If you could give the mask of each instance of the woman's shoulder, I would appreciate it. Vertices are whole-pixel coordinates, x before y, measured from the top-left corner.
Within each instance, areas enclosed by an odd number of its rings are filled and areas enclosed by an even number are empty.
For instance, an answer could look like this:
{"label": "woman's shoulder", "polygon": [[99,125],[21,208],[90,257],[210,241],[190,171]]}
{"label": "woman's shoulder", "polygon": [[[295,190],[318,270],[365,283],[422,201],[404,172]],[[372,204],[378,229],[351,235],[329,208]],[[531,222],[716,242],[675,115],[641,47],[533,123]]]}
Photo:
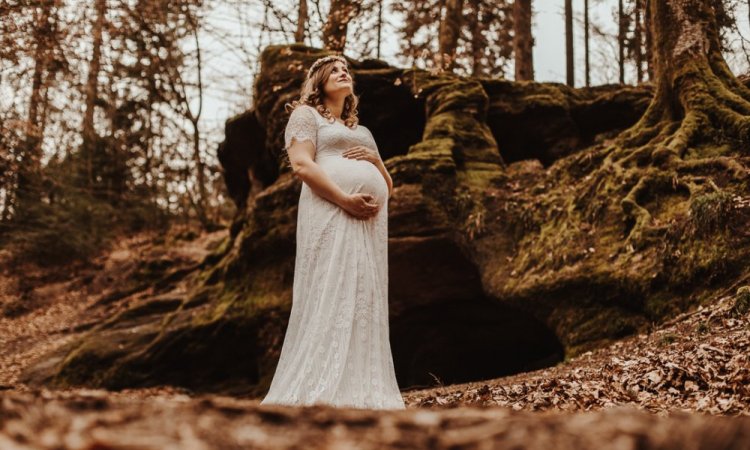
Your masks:
{"label": "woman's shoulder", "polygon": [[371,136],[372,136],[372,134],[368,127],[365,126],[358,122],[357,124],[357,128],[361,129],[363,131]]}
{"label": "woman's shoulder", "polygon": [[311,110],[315,109],[310,105],[305,103],[300,103],[293,109],[296,110],[302,110],[306,109]]}
{"label": "woman's shoulder", "polygon": [[293,117],[298,120],[302,120],[312,122],[314,121],[319,127],[325,119],[320,114],[317,109],[313,106],[304,103],[293,109],[289,117],[291,121],[292,116]]}
{"label": "woman's shoulder", "polygon": [[308,124],[305,126],[311,126],[314,124],[320,126],[320,121],[314,116],[319,115],[315,109],[311,105],[301,104],[293,108],[289,114],[288,123],[287,127],[293,124]]}
{"label": "woman's shoulder", "polygon": [[291,112],[291,114],[302,115],[308,115],[312,116],[319,115],[318,111],[313,106],[306,104],[298,104]]}

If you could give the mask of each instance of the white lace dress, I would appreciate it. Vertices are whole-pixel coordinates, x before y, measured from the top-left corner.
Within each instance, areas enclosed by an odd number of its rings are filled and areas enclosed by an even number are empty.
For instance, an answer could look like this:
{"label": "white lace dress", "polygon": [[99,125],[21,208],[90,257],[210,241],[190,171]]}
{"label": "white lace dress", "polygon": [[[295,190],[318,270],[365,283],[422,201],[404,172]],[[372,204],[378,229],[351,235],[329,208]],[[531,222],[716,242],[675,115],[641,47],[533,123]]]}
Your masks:
{"label": "white lace dress", "polygon": [[287,150],[293,140],[310,140],[316,147],[315,160],[337,185],[347,193],[368,192],[376,198],[380,208],[375,217],[365,220],[355,218],[339,207],[316,194],[303,181],[299,202],[296,237],[296,253],[291,313],[278,364],[268,393],[260,404],[308,405],[317,403],[330,405],[374,409],[404,409],[405,405],[397,385],[389,338],[388,309],[388,264],[387,253],[388,215],[387,204],[388,188],[385,180],[375,165],[368,161],[346,158],[341,154],[351,146],[362,145],[378,150],[370,131],[361,124],[352,129],[338,121],[331,123],[310,106],[301,105],[292,112],[284,135]]}

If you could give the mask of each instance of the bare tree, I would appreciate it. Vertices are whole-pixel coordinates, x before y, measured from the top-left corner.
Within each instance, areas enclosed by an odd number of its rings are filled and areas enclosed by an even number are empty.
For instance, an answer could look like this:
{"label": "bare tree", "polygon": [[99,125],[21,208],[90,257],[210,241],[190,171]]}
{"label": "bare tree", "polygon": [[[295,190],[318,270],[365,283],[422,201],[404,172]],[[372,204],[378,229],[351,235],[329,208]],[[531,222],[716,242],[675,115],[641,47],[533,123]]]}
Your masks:
{"label": "bare tree", "polygon": [[637,83],[641,83],[643,80],[643,33],[642,29],[643,25],[642,15],[643,7],[643,0],[635,0],[635,10],[633,44],[633,52],[636,68],[636,75]]}
{"label": "bare tree", "polygon": [[377,31],[376,58],[380,59],[381,55],[381,47],[382,43],[381,40],[383,20],[382,10],[383,8],[383,0],[377,0]]}
{"label": "bare tree", "polygon": [[331,50],[339,52],[343,52],[346,44],[346,38],[349,23],[360,14],[362,4],[360,0],[332,0],[329,13],[323,31],[323,40],[325,48]]}
{"label": "bare tree", "polygon": [[513,21],[514,31],[513,44],[515,60],[515,77],[516,81],[534,80],[533,55],[532,16],[532,4],[531,0],[515,0],[513,10]]}
{"label": "bare tree", "polygon": [[439,34],[439,55],[442,69],[451,71],[455,68],[456,50],[461,29],[463,17],[463,0],[446,0],[444,17],[441,22]]}
{"label": "bare tree", "polygon": [[[451,70],[456,73],[479,76],[507,76],[507,71],[512,69],[509,64],[513,55],[512,13],[513,5],[512,0],[468,0],[462,2],[461,17],[450,21],[457,29],[447,32],[447,16],[456,14],[448,12],[448,0],[407,0],[403,2],[392,3],[392,11],[403,15],[405,20],[400,30],[402,52],[406,64],[415,65],[420,61],[430,70],[445,70],[444,64],[452,64]],[[453,32],[457,33],[455,45],[451,43]],[[441,44],[444,50],[449,56],[444,58],[441,52]],[[458,4],[454,2],[451,6],[455,12]]]}
{"label": "bare tree", "polygon": [[623,4],[623,0],[618,0],[618,31],[617,38],[619,54],[618,53],[619,80],[620,84],[624,84],[625,51],[626,29],[625,23],[626,23]]}
{"label": "bare tree", "polygon": [[42,153],[42,141],[45,132],[49,82],[55,70],[60,67],[54,54],[57,44],[60,0],[42,0],[35,6],[30,7],[34,23],[32,35],[32,41],[34,45],[33,56],[33,70],[31,78],[31,88],[26,125],[26,138],[21,155],[17,178],[17,200],[19,204],[25,201],[37,202],[41,195],[41,189],[42,169],[41,165]]}
{"label": "bare tree", "polygon": [[96,14],[92,29],[92,57],[90,62],[85,91],[85,111],[82,126],[82,151],[84,155],[86,167],[86,175],[88,182],[88,187],[91,188],[93,184],[93,155],[96,137],[96,133],[94,127],[94,116],[96,104],[98,96],[98,78],[100,73],[103,32],[107,7],[106,0],[96,0],[95,5]]}
{"label": "bare tree", "polygon": [[572,0],[565,0],[565,30],[566,52],[566,81],[568,86],[574,86],[575,82],[575,75],[573,35],[573,17]]}
{"label": "bare tree", "polygon": [[651,0],[644,0],[644,12],[645,10],[644,18],[645,40],[645,56],[647,68],[647,73],[649,80],[653,80],[654,76],[653,67],[653,40],[650,9],[651,9]]}
{"label": "bare tree", "polygon": [[589,0],[584,0],[584,51],[585,69],[584,67],[585,75],[585,84],[588,88],[590,85],[590,37],[589,30],[590,26],[589,21]]}
{"label": "bare tree", "polygon": [[308,9],[307,0],[299,0],[298,9],[297,27],[295,33],[295,42],[300,43],[304,43],[305,33],[308,17]]}
{"label": "bare tree", "polygon": [[197,109],[195,112],[191,109],[186,87],[184,81],[179,76],[177,86],[180,91],[180,98],[183,104],[183,113],[190,122],[193,130],[193,159],[195,166],[196,183],[198,188],[198,199],[192,203],[196,210],[198,218],[205,227],[209,225],[206,213],[206,206],[207,196],[204,165],[201,155],[201,138],[199,124],[203,108],[203,91],[201,46],[199,38],[199,26],[195,18],[188,13],[188,22],[192,28],[196,49],[196,61],[197,83],[196,87],[198,103]]}

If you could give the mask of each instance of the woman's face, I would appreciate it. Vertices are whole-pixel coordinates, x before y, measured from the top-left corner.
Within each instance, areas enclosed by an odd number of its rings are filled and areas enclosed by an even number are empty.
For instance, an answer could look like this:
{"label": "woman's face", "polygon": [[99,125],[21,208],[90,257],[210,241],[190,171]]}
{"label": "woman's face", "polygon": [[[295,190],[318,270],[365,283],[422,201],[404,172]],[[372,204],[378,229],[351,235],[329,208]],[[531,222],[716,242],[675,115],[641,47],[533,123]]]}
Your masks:
{"label": "woman's face", "polygon": [[348,69],[344,63],[340,61],[335,61],[330,74],[324,85],[324,92],[327,97],[335,97],[342,94],[347,96],[353,92],[353,82]]}

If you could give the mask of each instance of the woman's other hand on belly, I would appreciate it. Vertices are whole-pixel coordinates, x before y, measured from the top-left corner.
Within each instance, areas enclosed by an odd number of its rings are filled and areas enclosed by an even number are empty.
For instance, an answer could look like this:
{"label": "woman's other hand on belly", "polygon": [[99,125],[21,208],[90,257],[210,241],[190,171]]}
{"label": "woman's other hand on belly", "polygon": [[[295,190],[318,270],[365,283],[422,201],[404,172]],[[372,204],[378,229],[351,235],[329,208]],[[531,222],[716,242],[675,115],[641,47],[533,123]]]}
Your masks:
{"label": "woman's other hand on belly", "polygon": [[348,196],[341,206],[349,214],[359,219],[366,220],[372,218],[378,213],[380,206],[378,205],[374,196],[368,193],[353,193]]}

